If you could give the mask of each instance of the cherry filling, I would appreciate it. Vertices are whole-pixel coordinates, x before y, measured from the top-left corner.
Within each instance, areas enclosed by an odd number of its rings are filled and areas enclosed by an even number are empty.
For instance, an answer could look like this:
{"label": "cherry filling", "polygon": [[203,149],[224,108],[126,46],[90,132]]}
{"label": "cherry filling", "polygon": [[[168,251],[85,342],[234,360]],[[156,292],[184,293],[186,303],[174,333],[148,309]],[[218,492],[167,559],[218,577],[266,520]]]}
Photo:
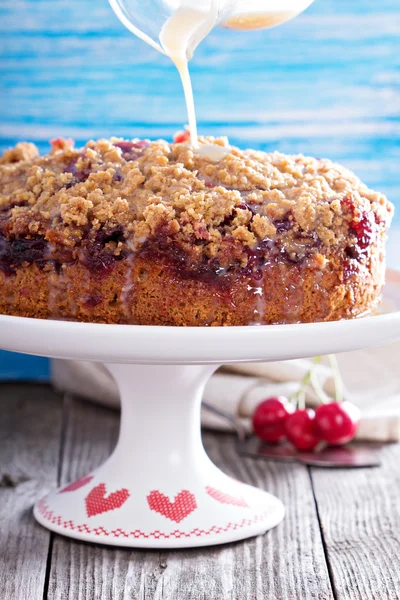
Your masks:
{"label": "cherry filling", "polygon": [[[272,239],[267,238],[259,242],[255,248],[244,247],[247,254],[247,265],[242,267],[243,248],[235,239],[226,237],[220,252],[220,257],[208,258],[204,254],[199,262],[196,252],[196,258],[193,262],[189,252],[178,243],[172,239],[160,229],[157,233],[146,241],[139,251],[139,255],[149,260],[161,260],[167,268],[171,268],[181,279],[194,279],[223,288],[230,289],[234,276],[238,273],[250,277],[256,284],[264,278],[267,266],[274,263],[285,262],[301,268],[322,244],[317,234],[308,234],[306,238],[299,233],[297,241],[298,251],[289,253]],[[244,201],[240,206],[236,207],[221,225],[229,226],[239,210],[250,208]],[[273,223],[281,231],[286,231],[292,227],[292,220],[286,219]],[[198,239],[193,239],[192,246],[201,246],[206,244],[206,240]]]}
{"label": "cherry filling", "polygon": [[358,264],[367,254],[368,249],[371,244],[376,239],[378,232],[378,227],[375,221],[374,214],[370,213],[365,213],[359,221],[352,221],[350,224],[350,233],[357,238],[356,244],[345,248],[345,253],[348,260],[344,268],[345,281],[358,271],[359,266]]}
{"label": "cherry filling", "polygon": [[[377,223],[377,217],[372,211],[364,212],[359,220],[356,220],[356,208],[351,195],[346,195],[341,202],[344,212],[350,215],[352,219],[349,224],[349,231],[356,239],[355,245],[349,246],[345,249],[345,253],[348,259],[359,261],[364,257],[368,248],[376,238],[379,230]],[[349,274],[357,270],[357,267],[349,265],[348,270]]]}
{"label": "cherry filling", "polygon": [[[181,279],[201,281],[210,285],[218,286],[221,290],[230,288],[232,272],[240,263],[234,264],[227,268],[223,267],[216,258],[208,258],[204,255],[201,261],[194,264],[191,260],[190,254],[176,242],[167,236],[159,233],[158,235],[148,239],[139,251],[139,256],[151,261],[160,261],[175,274]],[[201,240],[193,241],[193,245],[198,245],[203,243]]]}
{"label": "cherry filling", "polygon": [[224,226],[222,227],[231,225],[232,221],[238,216],[240,210],[247,210],[247,209],[253,212],[254,215],[254,213],[249,205],[244,201],[239,205],[235,207],[234,207],[230,215],[226,217],[225,218],[221,225]]}
{"label": "cherry filling", "polygon": [[114,145],[115,146],[122,150],[122,155],[125,160],[134,160],[138,158],[143,155],[144,151],[151,143],[147,140],[140,140],[136,142],[127,141],[115,142]]}
{"label": "cherry filling", "polygon": [[104,246],[109,243],[113,242],[117,244],[124,239],[123,231],[122,227],[117,227],[109,231],[101,230],[97,232],[94,238],[89,238],[82,243],[83,250],[81,257],[81,262],[95,275],[99,277],[106,276],[113,268],[116,262],[121,260],[125,257],[124,253],[116,255],[109,249]]}
{"label": "cherry filling", "polygon": [[82,297],[82,303],[85,308],[93,308],[97,306],[103,302],[103,299],[101,295],[97,294],[87,294]]}
{"label": "cherry filling", "polygon": [[48,262],[45,257],[46,252],[48,247],[48,243],[41,236],[33,239],[21,239],[7,240],[4,236],[0,234],[0,268],[6,276],[15,274],[15,269],[25,262],[30,263],[35,263],[42,268]]}
{"label": "cherry filling", "polygon": [[65,187],[68,189],[73,186],[79,183],[86,181],[91,173],[92,172],[90,168],[86,168],[82,170],[79,170],[76,165],[76,162],[73,162],[64,169],[64,173],[71,173],[73,176],[73,180],[66,185]]}
{"label": "cherry filling", "polygon": [[289,231],[293,225],[293,221],[288,218],[284,218],[284,219],[274,221],[274,226],[275,226],[278,233]]}
{"label": "cherry filling", "polygon": [[[300,234],[293,240],[294,251],[289,253],[279,243],[279,233],[288,231],[292,226],[292,221],[287,218],[274,223],[278,231],[278,240],[264,239],[254,248],[246,248],[247,263],[244,268],[241,263],[243,256],[243,246],[233,239],[225,238],[218,257],[209,258],[203,253],[194,253],[195,259],[190,251],[161,230],[155,235],[147,239],[138,252],[138,255],[150,260],[159,260],[177,276],[183,279],[194,279],[218,286],[221,291],[230,289],[234,277],[238,272],[249,277],[255,282],[261,282],[269,264],[285,262],[300,268],[322,243],[316,234],[305,237]],[[95,276],[100,278],[110,274],[116,263],[126,257],[126,252],[115,253],[116,246],[125,239],[123,226],[107,230],[103,229],[94,234],[88,232],[80,247],[73,251],[63,251],[57,253],[49,248],[48,243],[42,236],[31,239],[9,239],[0,233],[0,269],[7,275],[13,275],[17,267],[25,263],[36,263],[41,269],[50,262],[58,272],[62,264],[74,262],[78,260]],[[345,279],[357,270],[361,254],[365,253],[378,229],[372,215],[366,213],[359,221],[351,220],[350,229],[357,241],[356,245],[346,248],[345,271]],[[232,216],[227,218],[226,226],[240,209],[247,209],[248,205],[244,202],[232,212]],[[206,246],[206,240],[192,239],[192,245]],[[95,306],[99,299],[90,297],[87,301],[89,306]]]}
{"label": "cherry filling", "polygon": [[264,277],[266,264],[272,259],[274,243],[272,240],[264,240],[258,244],[256,248],[253,249],[247,248],[248,260],[247,265],[244,270],[246,274],[250,275],[255,282],[261,281]]}
{"label": "cherry filling", "polygon": [[[167,236],[159,234],[147,240],[140,250],[139,255],[147,260],[162,261],[166,268],[170,268],[182,279],[192,279],[217,286],[221,289],[229,290],[235,275],[239,272],[257,282],[261,281],[265,274],[265,267],[273,262],[278,262],[283,259],[275,250],[273,240],[267,239],[261,242],[254,248],[246,248],[248,258],[246,267],[241,266],[241,257],[238,253],[237,242],[233,239],[227,240],[222,253],[229,257],[229,266],[223,266],[218,258],[208,259],[205,255],[200,262],[192,263],[189,253],[177,243]],[[195,240],[192,245],[200,245],[204,243],[200,240]],[[296,262],[305,261],[308,255],[306,255]]]}
{"label": "cherry filling", "polygon": [[[10,276],[15,274],[17,268],[24,263],[35,264],[41,269],[47,264],[52,264],[58,273],[62,264],[71,264],[76,262],[72,252],[67,250],[56,253],[50,253],[48,242],[42,237],[38,237],[31,239],[8,239],[0,233],[0,268],[6,276]],[[100,277],[108,274],[117,262],[125,257],[124,252],[117,256],[111,250],[105,247],[107,243],[112,242],[117,243],[123,239],[122,227],[107,231],[99,231],[94,238],[85,240],[82,245],[83,251],[80,258],[81,262],[95,275]],[[92,298],[89,302],[95,302]]]}
{"label": "cherry filling", "polygon": [[376,235],[377,229],[373,214],[367,214],[362,217],[360,221],[356,222],[354,221],[350,223],[350,228],[357,238],[357,244],[360,249],[364,250],[370,245],[372,240]]}

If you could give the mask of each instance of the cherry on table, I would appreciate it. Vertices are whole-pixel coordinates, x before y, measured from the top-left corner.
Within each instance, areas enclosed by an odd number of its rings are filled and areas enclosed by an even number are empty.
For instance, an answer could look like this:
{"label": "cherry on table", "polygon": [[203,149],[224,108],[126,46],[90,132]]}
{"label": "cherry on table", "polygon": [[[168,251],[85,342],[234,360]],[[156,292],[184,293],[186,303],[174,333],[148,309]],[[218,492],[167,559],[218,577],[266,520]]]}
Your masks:
{"label": "cherry on table", "polygon": [[360,410],[352,403],[347,400],[342,402],[333,402],[319,406],[316,412],[315,423],[318,432],[323,440],[332,445],[341,445],[350,442],[355,436],[360,420]]}
{"label": "cherry on table", "polygon": [[313,450],[321,440],[321,438],[318,434],[315,427],[315,412],[311,409],[299,409],[285,419],[285,429],[288,440],[299,450]]}
{"label": "cherry on table", "polygon": [[265,442],[272,443],[277,443],[283,440],[286,436],[284,422],[293,410],[292,406],[284,396],[277,396],[268,398],[261,402],[257,407],[253,415],[253,427],[255,435]]}

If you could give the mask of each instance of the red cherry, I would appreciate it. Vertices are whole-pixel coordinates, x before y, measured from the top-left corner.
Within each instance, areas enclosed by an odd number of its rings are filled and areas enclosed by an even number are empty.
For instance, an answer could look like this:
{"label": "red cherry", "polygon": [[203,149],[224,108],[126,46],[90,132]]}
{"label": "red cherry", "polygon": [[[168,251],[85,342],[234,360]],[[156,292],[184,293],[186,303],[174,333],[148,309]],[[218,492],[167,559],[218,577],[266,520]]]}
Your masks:
{"label": "red cherry", "polygon": [[269,398],[261,402],[257,407],[253,415],[253,427],[255,435],[265,442],[272,443],[277,443],[283,440],[286,436],[284,423],[286,419],[292,412],[292,405],[288,403],[287,398],[281,396]]}
{"label": "red cherry", "polygon": [[184,143],[190,140],[190,132],[189,130],[185,130],[183,131],[179,131],[176,133],[175,134],[173,138],[174,143]]}
{"label": "red cherry", "polygon": [[74,140],[71,138],[64,138],[58,137],[60,138],[55,138],[49,141],[53,150],[63,150],[68,147],[72,148],[74,145]]}
{"label": "red cherry", "polygon": [[321,440],[315,429],[315,412],[311,409],[301,409],[288,416],[285,422],[285,429],[288,440],[299,450],[313,450]]}
{"label": "red cherry", "polygon": [[315,422],[318,433],[327,443],[334,445],[341,445],[350,442],[354,437],[358,427],[360,419],[360,411],[357,406],[347,401],[342,402],[334,402],[319,406],[316,412]]}

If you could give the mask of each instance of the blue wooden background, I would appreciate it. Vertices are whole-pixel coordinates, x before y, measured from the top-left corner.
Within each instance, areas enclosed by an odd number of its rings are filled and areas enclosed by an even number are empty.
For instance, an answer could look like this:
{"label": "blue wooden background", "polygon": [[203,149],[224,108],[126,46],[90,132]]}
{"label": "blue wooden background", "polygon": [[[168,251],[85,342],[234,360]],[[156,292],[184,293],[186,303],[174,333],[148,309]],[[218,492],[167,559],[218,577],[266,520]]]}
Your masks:
{"label": "blue wooden background", "polygon": [[[245,33],[215,30],[200,46],[191,65],[200,133],[227,134],[233,143],[256,148],[331,157],[351,167],[371,186],[384,192],[400,206],[400,0],[316,0],[307,12],[288,24],[269,31]],[[0,151],[22,139],[33,140],[44,152],[48,147],[48,139],[62,135],[74,137],[80,144],[90,138],[114,135],[171,138],[174,131],[181,128],[186,118],[182,91],[176,71],[169,61],[126,31],[113,14],[106,0],[0,0]],[[47,377],[48,366],[44,360],[0,353],[0,377]],[[389,264],[400,266],[395,247],[397,218],[389,247]]]}

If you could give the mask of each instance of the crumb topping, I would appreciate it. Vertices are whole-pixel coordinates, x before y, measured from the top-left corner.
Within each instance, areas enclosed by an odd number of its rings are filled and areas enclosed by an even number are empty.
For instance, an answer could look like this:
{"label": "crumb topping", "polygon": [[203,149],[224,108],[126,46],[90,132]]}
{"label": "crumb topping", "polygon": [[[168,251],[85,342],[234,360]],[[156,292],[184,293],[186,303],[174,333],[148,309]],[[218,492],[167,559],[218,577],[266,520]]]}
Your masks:
{"label": "crumb topping", "polygon": [[[380,235],[385,235],[393,214],[393,207],[384,195],[369,189],[349,170],[326,159],[242,150],[231,146],[231,152],[217,164],[195,153],[185,142],[169,144],[165,141],[127,140],[116,138],[89,141],[84,148],[75,149],[72,140],[54,139],[49,155],[40,156],[34,144],[20,143],[14,148],[6,151],[0,159],[0,233],[12,238],[41,236],[52,243],[70,248],[79,247],[85,239],[95,239],[98,232],[122,231],[121,239],[108,249],[119,255],[125,249],[138,249],[150,238],[161,235],[188,250],[195,259],[203,256],[222,259],[227,247],[242,262],[247,260],[249,250],[266,243],[278,247],[290,257],[312,252],[317,262],[323,264],[332,247],[360,243],[366,224]],[[226,139],[200,138],[200,142],[228,145]]]}

